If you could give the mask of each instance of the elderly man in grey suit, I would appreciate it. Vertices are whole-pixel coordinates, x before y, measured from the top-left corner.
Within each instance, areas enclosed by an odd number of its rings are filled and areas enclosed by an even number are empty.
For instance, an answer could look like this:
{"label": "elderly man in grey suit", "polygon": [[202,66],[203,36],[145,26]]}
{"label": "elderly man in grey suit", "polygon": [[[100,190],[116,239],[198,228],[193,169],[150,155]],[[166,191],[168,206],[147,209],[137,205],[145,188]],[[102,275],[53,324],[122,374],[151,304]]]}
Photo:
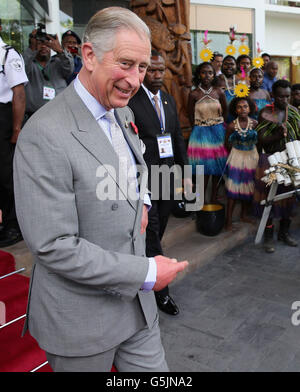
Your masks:
{"label": "elderly man in grey suit", "polygon": [[[132,112],[126,106],[128,101],[139,89],[150,61],[150,33],[146,25],[132,12],[124,8],[112,7],[100,11],[90,19],[85,32],[82,47],[83,67],[75,81],[63,92],[33,115],[24,127],[17,144],[14,166],[17,213],[24,238],[34,257],[34,261],[25,326],[46,352],[48,360],[54,371],[109,371],[113,363],[119,371],[168,371],[160,336],[156,304],[153,291],[160,290],[172,281],[189,264],[161,256],[149,259],[145,255],[145,234],[148,206],[145,186],[137,182],[137,170],[142,178],[147,177],[147,168],[143,160],[140,141],[135,128]],[[126,186],[131,177],[123,169],[127,166],[134,175],[135,195],[126,193]],[[113,183],[119,197],[107,197],[106,191]]]}

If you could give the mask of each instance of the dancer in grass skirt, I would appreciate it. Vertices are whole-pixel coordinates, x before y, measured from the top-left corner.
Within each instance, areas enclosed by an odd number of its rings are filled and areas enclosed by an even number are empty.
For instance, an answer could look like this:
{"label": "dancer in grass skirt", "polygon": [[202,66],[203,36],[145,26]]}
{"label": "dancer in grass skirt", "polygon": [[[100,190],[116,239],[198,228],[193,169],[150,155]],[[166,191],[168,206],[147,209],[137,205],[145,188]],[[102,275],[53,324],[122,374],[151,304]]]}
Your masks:
{"label": "dancer in grass skirt", "polygon": [[197,87],[190,94],[188,108],[190,119],[194,125],[189,139],[188,152],[189,163],[193,169],[193,174],[196,174],[196,169],[197,165],[203,165],[205,178],[204,181],[205,191],[207,188],[209,177],[212,176],[212,192],[210,202],[215,203],[217,199],[217,186],[219,178],[223,173],[228,155],[224,145],[225,138],[224,117],[227,112],[227,107],[225,95],[220,88],[215,88],[212,84],[215,78],[215,70],[210,63],[202,63],[196,68],[194,82]]}
{"label": "dancer in grass skirt", "polygon": [[225,175],[226,179],[225,183],[228,201],[227,205],[226,224],[226,230],[232,230],[232,215],[236,200],[242,200],[241,219],[244,222],[252,222],[248,216],[250,206],[252,201],[254,190],[254,180],[259,156],[256,148],[257,136],[255,129],[257,121],[248,117],[255,112],[255,105],[253,101],[246,97],[242,98],[234,98],[230,105],[230,112],[236,118],[233,122],[229,124],[226,135],[226,144],[227,148],[230,152],[227,162]]}

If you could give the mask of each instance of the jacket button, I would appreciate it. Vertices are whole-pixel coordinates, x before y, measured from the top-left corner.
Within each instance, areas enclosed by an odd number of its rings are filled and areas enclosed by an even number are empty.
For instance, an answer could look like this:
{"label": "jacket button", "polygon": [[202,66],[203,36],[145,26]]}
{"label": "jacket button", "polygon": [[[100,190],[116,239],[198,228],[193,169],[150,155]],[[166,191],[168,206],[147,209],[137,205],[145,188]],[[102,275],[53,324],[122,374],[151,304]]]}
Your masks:
{"label": "jacket button", "polygon": [[111,208],[114,212],[115,211],[118,209],[118,204],[116,203],[114,203]]}

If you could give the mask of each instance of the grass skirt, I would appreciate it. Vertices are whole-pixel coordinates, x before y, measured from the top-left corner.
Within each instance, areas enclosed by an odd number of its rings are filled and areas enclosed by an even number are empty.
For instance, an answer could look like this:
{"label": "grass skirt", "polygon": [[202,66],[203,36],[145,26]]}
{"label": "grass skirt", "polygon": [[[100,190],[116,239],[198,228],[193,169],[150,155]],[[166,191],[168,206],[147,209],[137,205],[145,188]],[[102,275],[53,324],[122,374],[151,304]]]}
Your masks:
{"label": "grass skirt", "polygon": [[254,184],[255,174],[259,158],[256,147],[249,151],[239,150],[234,147],[232,147],[228,160],[225,175],[226,180],[225,184],[228,198],[242,200],[247,201],[251,201],[253,197],[254,189]]}
{"label": "grass skirt", "polygon": [[196,174],[196,165],[204,165],[204,175],[210,175],[221,176],[224,171],[228,154],[228,153],[224,145],[225,135],[225,129],[223,123],[211,126],[199,126],[195,125],[190,136],[187,154],[188,154],[189,162],[193,169],[193,174]]}

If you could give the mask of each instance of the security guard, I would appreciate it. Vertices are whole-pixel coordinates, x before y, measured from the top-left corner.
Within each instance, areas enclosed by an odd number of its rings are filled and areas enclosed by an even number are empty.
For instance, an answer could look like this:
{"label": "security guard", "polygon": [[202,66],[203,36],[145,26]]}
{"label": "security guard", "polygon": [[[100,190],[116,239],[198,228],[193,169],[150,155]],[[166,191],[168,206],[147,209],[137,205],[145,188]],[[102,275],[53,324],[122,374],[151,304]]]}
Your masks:
{"label": "security guard", "polygon": [[[14,244],[22,240],[22,236],[18,224],[15,211],[13,184],[13,157],[15,144],[20,133],[25,111],[25,91],[24,86],[28,81],[22,56],[10,46],[6,45],[0,37],[0,208],[3,212],[3,226],[0,232],[0,248]],[[0,21],[0,34],[2,30],[1,19]]]}

